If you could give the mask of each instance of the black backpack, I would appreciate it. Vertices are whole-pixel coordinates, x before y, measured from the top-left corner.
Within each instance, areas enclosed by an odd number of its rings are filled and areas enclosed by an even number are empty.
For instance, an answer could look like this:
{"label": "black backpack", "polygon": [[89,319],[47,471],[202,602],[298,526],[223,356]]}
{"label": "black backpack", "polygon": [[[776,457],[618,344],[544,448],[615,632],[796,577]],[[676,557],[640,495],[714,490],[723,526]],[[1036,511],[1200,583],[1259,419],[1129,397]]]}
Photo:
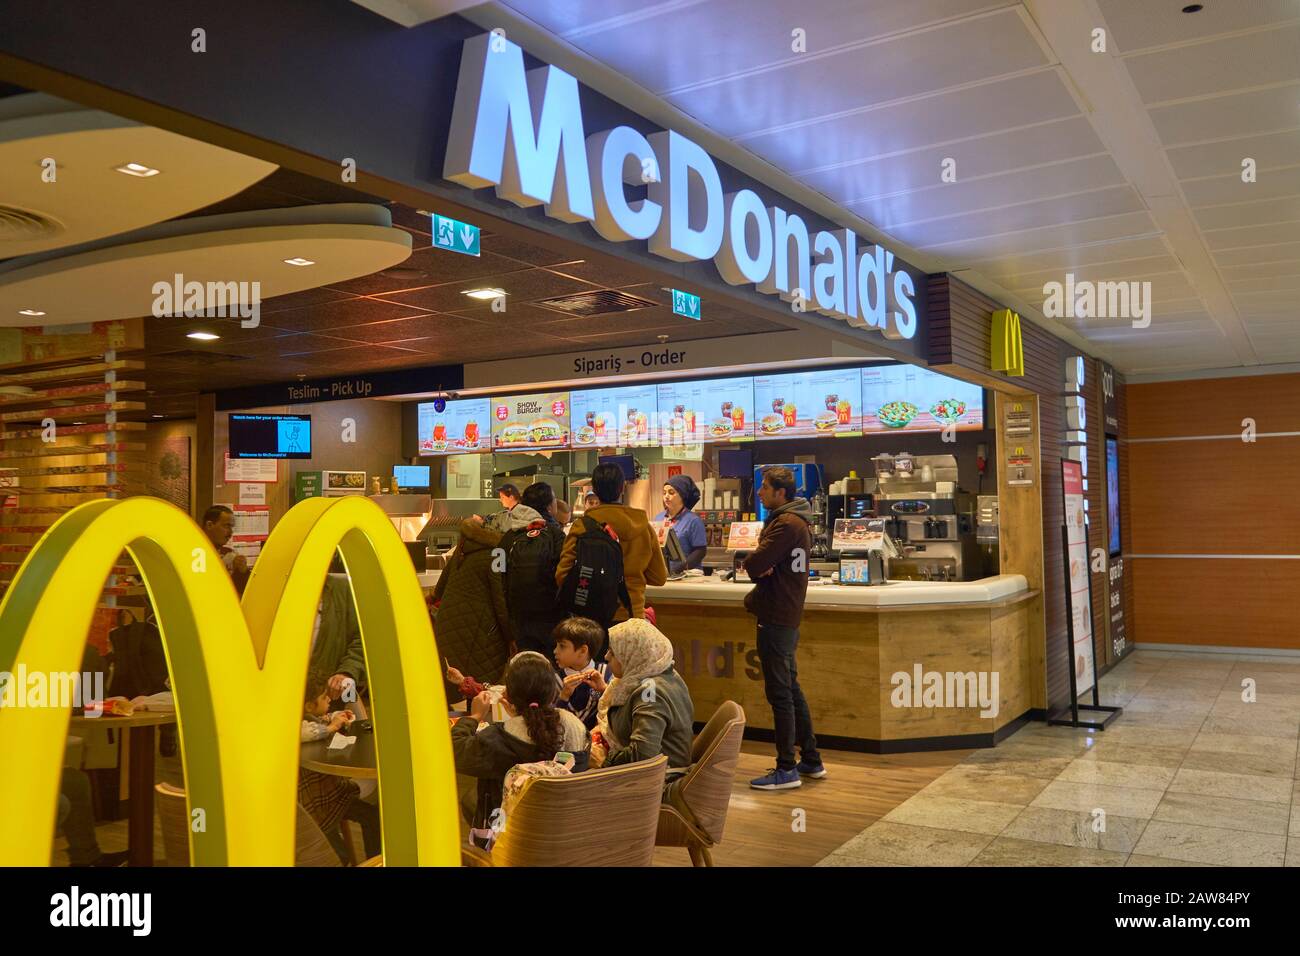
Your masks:
{"label": "black backpack", "polygon": [[555,575],[563,543],[563,532],[543,519],[534,521],[526,527],[514,529],[504,534],[498,546],[505,552],[505,591],[508,610],[512,618],[551,621],[557,619]]}
{"label": "black backpack", "polygon": [[620,603],[632,614],[631,602],[624,578],[622,550],[617,540],[603,526],[583,515],[583,532],[577,536],[575,561],[559,591],[557,602],[561,611],[592,619],[606,629],[612,624]]}

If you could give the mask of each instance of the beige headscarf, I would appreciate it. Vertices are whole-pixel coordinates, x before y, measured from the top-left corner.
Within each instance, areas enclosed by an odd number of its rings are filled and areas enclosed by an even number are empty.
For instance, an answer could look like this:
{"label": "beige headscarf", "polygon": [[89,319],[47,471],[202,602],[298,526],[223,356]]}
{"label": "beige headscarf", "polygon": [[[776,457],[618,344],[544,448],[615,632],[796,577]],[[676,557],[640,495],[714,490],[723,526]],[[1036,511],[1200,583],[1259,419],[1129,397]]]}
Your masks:
{"label": "beige headscarf", "polygon": [[611,681],[607,686],[598,704],[598,731],[615,748],[625,747],[628,743],[620,739],[611,730],[608,719],[609,708],[623,705],[639,688],[645,679],[661,674],[673,664],[674,652],[671,642],[657,627],[645,619],[634,618],[610,627],[608,634],[610,648],[622,667],[622,676]]}

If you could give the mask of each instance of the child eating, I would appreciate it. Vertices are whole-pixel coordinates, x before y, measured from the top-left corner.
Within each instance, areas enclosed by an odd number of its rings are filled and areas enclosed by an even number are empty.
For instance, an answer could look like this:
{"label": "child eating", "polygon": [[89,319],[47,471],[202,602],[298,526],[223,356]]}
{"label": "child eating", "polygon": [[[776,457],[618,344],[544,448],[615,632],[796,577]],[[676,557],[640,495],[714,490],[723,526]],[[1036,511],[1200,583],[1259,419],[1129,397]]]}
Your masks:
{"label": "child eating", "polygon": [[563,675],[558,706],[573,713],[590,732],[596,725],[599,700],[611,677],[608,663],[594,664],[593,660],[603,648],[605,637],[604,629],[588,618],[572,616],[558,623],[552,634],[555,641],[554,658]]}

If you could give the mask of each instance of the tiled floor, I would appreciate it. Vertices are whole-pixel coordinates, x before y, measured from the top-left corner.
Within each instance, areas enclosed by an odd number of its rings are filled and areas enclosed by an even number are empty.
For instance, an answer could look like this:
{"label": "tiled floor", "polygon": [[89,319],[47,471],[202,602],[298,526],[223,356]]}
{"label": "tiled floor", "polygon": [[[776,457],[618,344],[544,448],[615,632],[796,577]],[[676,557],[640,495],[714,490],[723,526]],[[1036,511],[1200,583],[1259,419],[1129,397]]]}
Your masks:
{"label": "tiled floor", "polygon": [[973,754],[824,858],[819,865],[1070,866],[1267,866],[1300,865],[1300,782],[1296,778],[1300,723],[1300,660],[1138,651],[1101,680],[1102,702],[1124,706],[1124,714],[1107,730],[1095,733],[1033,723],[996,747]]}

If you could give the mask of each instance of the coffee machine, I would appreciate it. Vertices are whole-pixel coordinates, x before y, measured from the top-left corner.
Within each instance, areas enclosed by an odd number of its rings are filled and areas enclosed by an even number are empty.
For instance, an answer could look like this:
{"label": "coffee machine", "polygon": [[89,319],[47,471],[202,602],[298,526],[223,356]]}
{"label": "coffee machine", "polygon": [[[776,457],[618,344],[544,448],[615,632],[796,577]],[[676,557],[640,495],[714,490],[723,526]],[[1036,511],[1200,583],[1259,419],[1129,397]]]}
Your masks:
{"label": "coffee machine", "polygon": [[876,468],[876,486],[873,493],[877,514],[885,519],[885,531],[896,543],[903,555],[890,561],[889,576],[894,579],[957,581],[981,576],[982,566],[975,537],[973,496],[957,488],[958,466],[953,455],[912,456],[903,452],[896,455],[883,454],[873,457]]}

